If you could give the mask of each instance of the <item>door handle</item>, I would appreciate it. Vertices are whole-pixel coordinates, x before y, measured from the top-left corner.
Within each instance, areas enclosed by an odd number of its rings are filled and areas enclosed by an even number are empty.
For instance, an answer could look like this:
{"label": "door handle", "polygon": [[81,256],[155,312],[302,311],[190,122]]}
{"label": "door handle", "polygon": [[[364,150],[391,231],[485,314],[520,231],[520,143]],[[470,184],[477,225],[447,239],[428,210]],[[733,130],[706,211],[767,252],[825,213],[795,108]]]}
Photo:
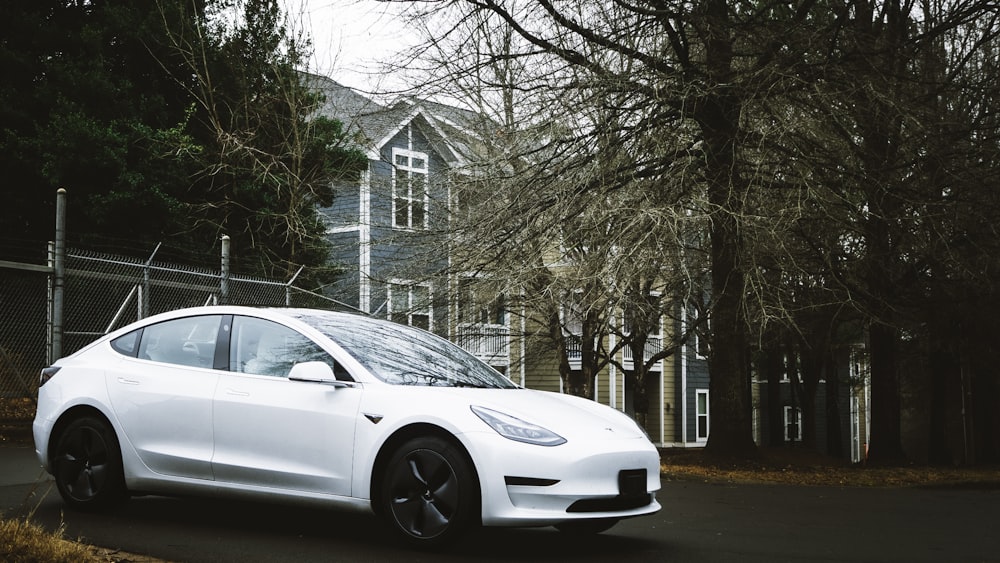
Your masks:
{"label": "door handle", "polygon": [[251,393],[232,389],[231,388],[226,390],[227,395],[243,397],[249,397]]}
{"label": "door handle", "polygon": [[118,377],[117,380],[120,383],[130,385],[139,385],[141,381],[129,379],[122,377]]}

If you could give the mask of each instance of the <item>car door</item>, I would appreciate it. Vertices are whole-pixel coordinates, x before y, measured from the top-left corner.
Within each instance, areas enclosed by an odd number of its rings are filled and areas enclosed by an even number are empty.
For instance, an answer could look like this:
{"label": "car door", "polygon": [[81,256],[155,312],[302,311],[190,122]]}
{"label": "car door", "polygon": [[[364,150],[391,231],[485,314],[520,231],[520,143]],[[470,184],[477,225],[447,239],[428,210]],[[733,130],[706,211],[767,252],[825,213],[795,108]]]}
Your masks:
{"label": "car door", "polygon": [[111,344],[122,356],[120,361],[109,366],[106,371],[106,381],[111,402],[128,442],[149,469],[159,474],[212,480],[211,460],[213,449],[212,406],[220,372],[213,369],[215,350],[222,315],[202,315],[171,320],[149,326],[119,338]]}
{"label": "car door", "polygon": [[246,316],[235,316],[233,320],[230,353],[230,371],[222,375],[215,395],[213,472],[218,482],[339,495],[350,495],[355,425],[361,397],[362,389],[288,380],[288,373],[295,363],[303,361],[323,361],[334,367],[334,359],[317,344],[302,334],[275,322]]}

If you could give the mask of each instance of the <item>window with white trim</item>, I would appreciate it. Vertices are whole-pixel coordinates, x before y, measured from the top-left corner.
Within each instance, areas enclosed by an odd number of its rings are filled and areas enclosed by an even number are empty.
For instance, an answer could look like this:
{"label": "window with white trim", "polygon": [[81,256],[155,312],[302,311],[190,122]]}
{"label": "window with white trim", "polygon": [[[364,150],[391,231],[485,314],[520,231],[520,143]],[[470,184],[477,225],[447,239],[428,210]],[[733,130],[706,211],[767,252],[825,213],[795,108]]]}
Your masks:
{"label": "window with white trim", "polygon": [[[643,326],[633,327],[630,315],[622,314],[622,334],[624,338],[630,338],[636,329],[648,331],[645,335],[644,360],[648,359],[661,351],[663,342],[662,333],[662,318],[653,319],[653,326]],[[623,356],[625,361],[629,362],[633,361],[633,351],[630,344],[623,351]],[[652,297],[659,298],[659,292],[649,292]]]}
{"label": "window with white trim", "polygon": [[398,148],[393,148],[392,153],[394,171],[392,184],[393,196],[393,225],[398,228],[415,229],[426,229],[428,225],[428,207],[429,203],[428,180],[428,159],[425,153]]}
{"label": "window with white trim", "polygon": [[431,330],[431,323],[432,315],[430,286],[418,284],[411,285],[398,283],[390,284],[388,305],[389,319],[394,322],[427,330]]}
{"label": "window with white trim", "polygon": [[786,442],[794,442],[802,440],[802,414],[799,408],[788,406],[784,406],[784,438]]}
{"label": "window with white trim", "polygon": [[790,380],[789,374],[790,360],[788,353],[782,355],[782,361],[781,382],[789,382]]}
{"label": "window with white trim", "polygon": [[564,328],[564,332],[570,335],[581,336],[583,333],[584,320],[586,316],[586,310],[583,298],[582,290],[577,289],[566,294],[565,300],[561,307],[561,321]]}
{"label": "window with white trim", "polygon": [[484,295],[484,290],[477,287],[476,280],[469,278],[463,278],[458,281],[458,298],[457,305],[459,322],[465,324],[502,325],[506,324],[506,314],[505,303],[503,295]]}
{"label": "window with white trim", "polygon": [[709,400],[709,390],[696,390],[696,441],[702,442],[708,440],[710,429]]}

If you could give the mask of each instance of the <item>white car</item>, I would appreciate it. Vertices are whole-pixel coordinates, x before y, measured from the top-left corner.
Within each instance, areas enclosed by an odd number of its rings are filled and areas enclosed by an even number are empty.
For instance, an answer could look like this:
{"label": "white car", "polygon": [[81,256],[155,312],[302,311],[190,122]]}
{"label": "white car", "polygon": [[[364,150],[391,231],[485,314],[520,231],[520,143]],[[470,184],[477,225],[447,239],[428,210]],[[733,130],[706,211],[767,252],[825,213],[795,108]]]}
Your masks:
{"label": "white car", "polygon": [[263,309],[221,306],[180,310],[151,317],[110,334],[43,370],[33,431],[38,459],[55,480],[65,502],[74,509],[103,509],[134,494],[195,494],[316,503],[376,512],[405,541],[420,546],[437,546],[474,526],[553,526],[569,532],[598,533],[622,519],[658,511],[659,453],[632,418],[587,399],[521,388],[459,347],[429,332],[365,316],[304,309]]}

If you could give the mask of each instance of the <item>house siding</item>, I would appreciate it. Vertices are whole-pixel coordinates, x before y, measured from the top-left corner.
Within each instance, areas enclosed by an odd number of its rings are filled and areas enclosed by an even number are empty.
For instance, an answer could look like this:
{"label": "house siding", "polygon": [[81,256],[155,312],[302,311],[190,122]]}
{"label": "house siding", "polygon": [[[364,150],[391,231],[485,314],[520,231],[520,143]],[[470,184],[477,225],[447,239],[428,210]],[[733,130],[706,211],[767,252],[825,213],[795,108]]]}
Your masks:
{"label": "house siding", "polygon": [[[420,113],[402,106],[382,107],[325,78],[310,77],[327,95],[324,114],[347,123],[358,140],[366,140],[379,146],[370,146],[368,168],[358,181],[334,184],[334,204],[321,210],[327,227],[327,236],[332,246],[330,259],[333,264],[343,269],[343,273],[323,291],[330,297],[380,317],[389,316],[390,283],[429,285],[432,301],[432,329],[446,335],[449,327],[448,284],[438,273],[447,270],[449,252],[441,250],[447,229],[449,192],[447,182],[448,160],[438,152],[444,145],[439,138],[433,141],[434,128]],[[427,223],[414,228],[395,228],[393,218],[393,149],[426,154],[428,202],[426,211]]]}
{"label": "house siding", "polygon": [[336,229],[346,227],[358,227],[360,212],[360,200],[361,188],[358,182],[349,182],[336,184],[333,190],[334,194],[333,203],[330,207],[321,208],[321,212],[324,217],[328,229]]}
{"label": "house siding", "polygon": [[[686,377],[687,381],[686,392],[684,399],[686,415],[686,433],[683,437],[683,442],[695,444],[704,442],[703,438],[700,442],[697,433],[697,399],[698,391],[708,391],[710,380],[707,360],[698,356],[691,346],[684,346],[684,352],[686,356],[687,370]],[[711,419],[711,414],[709,410],[709,422]]]}
{"label": "house siding", "polygon": [[678,378],[677,362],[675,356],[670,356],[662,361],[662,375],[660,379],[658,388],[654,390],[656,395],[651,402],[656,412],[649,412],[649,420],[658,422],[655,428],[648,428],[647,431],[654,440],[664,445],[671,441],[676,432],[676,424],[672,415],[676,404],[676,397],[675,386],[671,383]]}

